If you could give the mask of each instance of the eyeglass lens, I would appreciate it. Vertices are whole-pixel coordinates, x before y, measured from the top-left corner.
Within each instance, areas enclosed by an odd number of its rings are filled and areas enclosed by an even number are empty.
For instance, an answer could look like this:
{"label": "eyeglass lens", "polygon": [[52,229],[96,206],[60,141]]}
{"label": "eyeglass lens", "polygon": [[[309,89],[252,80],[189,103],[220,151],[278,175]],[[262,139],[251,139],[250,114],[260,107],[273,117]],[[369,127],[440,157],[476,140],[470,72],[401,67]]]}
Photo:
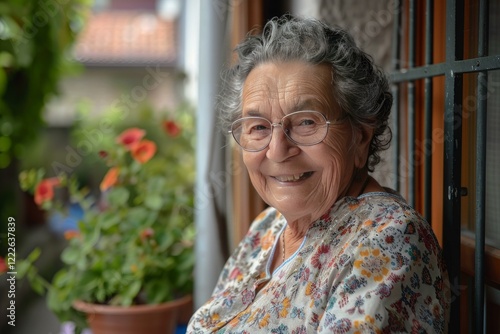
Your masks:
{"label": "eyeglass lens", "polygon": [[244,149],[248,151],[259,151],[267,147],[270,142],[272,137],[273,127],[277,126],[281,126],[287,137],[293,142],[298,145],[313,145],[322,141],[326,136],[328,129],[328,122],[322,113],[315,111],[300,111],[289,114],[283,117],[280,123],[273,124],[267,119],[260,117],[245,117],[235,121],[232,125],[231,131],[237,143]]}

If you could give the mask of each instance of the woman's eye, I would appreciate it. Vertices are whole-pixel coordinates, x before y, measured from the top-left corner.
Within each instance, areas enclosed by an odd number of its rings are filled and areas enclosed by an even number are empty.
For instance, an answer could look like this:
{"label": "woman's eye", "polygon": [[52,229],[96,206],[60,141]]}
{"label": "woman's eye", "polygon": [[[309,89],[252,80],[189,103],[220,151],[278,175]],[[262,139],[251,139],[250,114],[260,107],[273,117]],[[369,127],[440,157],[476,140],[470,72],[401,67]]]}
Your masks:
{"label": "woman's eye", "polygon": [[317,122],[313,119],[308,118],[304,118],[304,119],[297,120],[296,122],[293,122],[294,126],[298,127],[303,126],[313,126],[317,124]]}
{"label": "woman's eye", "polygon": [[267,122],[259,120],[252,119],[250,120],[246,120],[243,125],[244,129],[245,129],[244,133],[261,133],[269,130],[270,126]]}
{"label": "woman's eye", "polygon": [[300,125],[314,125],[315,123],[315,121],[310,119],[305,119],[301,121]]}
{"label": "woman's eye", "polygon": [[259,125],[255,125],[253,128],[253,130],[260,131],[269,129],[268,128],[268,126],[261,124]]}

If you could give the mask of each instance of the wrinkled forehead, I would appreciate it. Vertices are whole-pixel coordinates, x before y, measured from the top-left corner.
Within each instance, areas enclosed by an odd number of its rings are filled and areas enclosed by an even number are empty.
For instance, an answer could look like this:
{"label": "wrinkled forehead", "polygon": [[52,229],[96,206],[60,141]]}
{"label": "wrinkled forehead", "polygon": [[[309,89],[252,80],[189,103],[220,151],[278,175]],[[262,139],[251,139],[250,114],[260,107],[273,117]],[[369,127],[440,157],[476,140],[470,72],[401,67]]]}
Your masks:
{"label": "wrinkled forehead", "polygon": [[316,110],[328,115],[333,115],[337,109],[334,94],[331,66],[325,64],[315,65],[300,61],[290,61],[292,62],[267,63],[259,64],[248,75],[243,87],[242,98],[242,112],[243,116],[258,114],[265,116],[270,115],[278,117],[295,111],[306,110]]}

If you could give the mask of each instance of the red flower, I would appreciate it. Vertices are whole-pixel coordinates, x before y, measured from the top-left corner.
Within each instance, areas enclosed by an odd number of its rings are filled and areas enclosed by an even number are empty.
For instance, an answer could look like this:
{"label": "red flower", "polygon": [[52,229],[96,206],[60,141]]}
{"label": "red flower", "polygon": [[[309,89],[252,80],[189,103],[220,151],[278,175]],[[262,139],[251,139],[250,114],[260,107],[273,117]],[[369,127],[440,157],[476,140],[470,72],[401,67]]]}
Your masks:
{"label": "red flower", "polygon": [[176,122],[167,120],[163,122],[163,126],[165,131],[168,135],[172,137],[176,137],[181,133],[181,129],[179,125]]}
{"label": "red flower", "polygon": [[8,267],[6,262],[4,258],[0,257],[0,273],[3,273],[8,271]]}
{"label": "red flower", "polygon": [[59,184],[59,180],[56,178],[51,178],[47,179],[43,179],[37,186],[35,190],[34,199],[36,204],[41,206],[44,202],[52,200],[54,196],[54,189],[53,191],[54,186],[60,185]]}
{"label": "red flower", "polygon": [[141,240],[143,241],[153,236],[154,234],[154,230],[151,228],[147,228],[143,230],[140,235]]}
{"label": "red flower", "polygon": [[117,143],[124,145],[129,150],[141,140],[144,136],[146,132],[142,129],[136,128],[129,128],[121,133],[116,139]]}
{"label": "red flower", "polygon": [[119,174],[119,168],[117,167],[113,167],[108,170],[108,171],[103,178],[103,179],[100,184],[100,189],[103,193],[105,191],[117,183]]}
{"label": "red flower", "polygon": [[64,237],[66,240],[70,240],[77,237],[80,237],[80,232],[76,230],[68,230],[64,232]]}
{"label": "red flower", "polygon": [[143,164],[150,160],[154,155],[156,152],[156,145],[154,142],[147,140],[143,140],[135,144],[131,149],[131,154],[134,159],[140,163]]}
{"label": "red flower", "polygon": [[105,150],[100,150],[98,153],[99,156],[104,159],[108,156],[108,152],[104,151]]}

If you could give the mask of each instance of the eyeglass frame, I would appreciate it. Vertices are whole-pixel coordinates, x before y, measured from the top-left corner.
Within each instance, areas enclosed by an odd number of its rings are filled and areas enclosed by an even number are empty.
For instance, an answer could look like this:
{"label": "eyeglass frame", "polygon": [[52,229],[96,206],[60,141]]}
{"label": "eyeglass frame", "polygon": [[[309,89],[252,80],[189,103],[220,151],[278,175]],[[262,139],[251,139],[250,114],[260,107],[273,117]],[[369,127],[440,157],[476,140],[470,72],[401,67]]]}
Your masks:
{"label": "eyeglass frame", "polygon": [[[320,143],[327,137],[329,128],[332,123],[324,114],[318,111],[314,110],[300,110],[288,114],[282,117],[279,123],[274,123],[264,117],[258,116],[252,116],[242,117],[232,122],[231,127],[228,131],[232,136],[236,143],[244,150],[248,152],[259,152],[263,150],[268,147],[271,142],[275,127],[280,126],[287,139],[293,143],[298,146],[312,146],[316,145]],[[305,144],[299,143],[291,137],[283,126],[283,120],[290,116],[302,113],[307,112],[317,113],[322,116],[325,121],[326,132],[324,136],[321,140],[309,144]],[[248,149],[243,147],[236,138],[232,128],[236,122],[240,122],[245,119],[261,119],[266,121],[270,124],[271,130],[268,143],[260,149]],[[336,121],[344,119],[342,118]]]}

